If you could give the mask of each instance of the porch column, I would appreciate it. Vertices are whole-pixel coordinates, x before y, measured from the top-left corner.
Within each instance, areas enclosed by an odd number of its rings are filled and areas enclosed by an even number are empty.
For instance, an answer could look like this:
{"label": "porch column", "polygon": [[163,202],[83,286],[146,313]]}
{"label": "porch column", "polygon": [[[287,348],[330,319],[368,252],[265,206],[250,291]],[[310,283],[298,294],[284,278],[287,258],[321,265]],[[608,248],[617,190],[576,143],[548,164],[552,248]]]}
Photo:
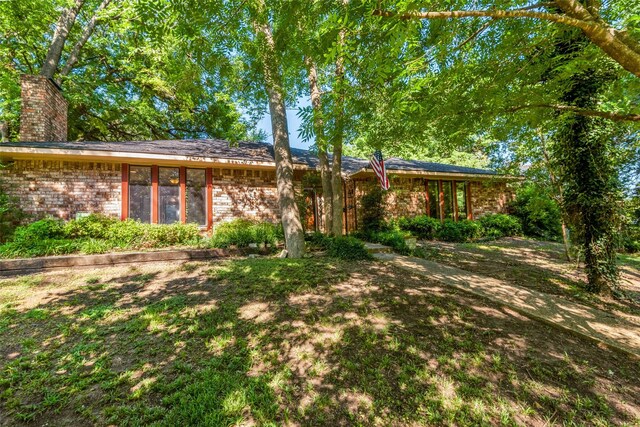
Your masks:
{"label": "porch column", "polygon": [[179,170],[180,192],[180,220],[182,224],[186,223],[186,167],[182,166]]}
{"label": "porch column", "polygon": [[121,174],[122,172],[121,181],[121,220],[125,220],[128,218],[129,202],[129,165],[125,163],[122,163],[121,168]]}
{"label": "porch column", "polygon": [[213,226],[213,210],[212,175],[212,168],[207,168],[205,173],[206,179],[206,198],[207,226],[207,230],[211,230]]}
{"label": "porch column", "polygon": [[151,201],[151,223],[156,224],[158,223],[158,217],[159,219],[158,210],[158,203],[159,197],[158,192],[159,168],[156,164],[151,167],[152,194]]}

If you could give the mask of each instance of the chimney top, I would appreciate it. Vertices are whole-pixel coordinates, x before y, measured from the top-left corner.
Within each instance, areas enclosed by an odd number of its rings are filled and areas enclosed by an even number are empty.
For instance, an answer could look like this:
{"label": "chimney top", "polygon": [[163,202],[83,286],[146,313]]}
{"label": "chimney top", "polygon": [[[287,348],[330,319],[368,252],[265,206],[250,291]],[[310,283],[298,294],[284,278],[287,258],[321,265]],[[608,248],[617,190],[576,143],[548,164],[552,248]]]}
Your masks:
{"label": "chimney top", "polygon": [[20,141],[31,142],[67,141],[67,116],[68,104],[62,94],[61,89],[54,81],[46,77],[37,75],[21,75],[21,94],[22,102],[20,132]]}

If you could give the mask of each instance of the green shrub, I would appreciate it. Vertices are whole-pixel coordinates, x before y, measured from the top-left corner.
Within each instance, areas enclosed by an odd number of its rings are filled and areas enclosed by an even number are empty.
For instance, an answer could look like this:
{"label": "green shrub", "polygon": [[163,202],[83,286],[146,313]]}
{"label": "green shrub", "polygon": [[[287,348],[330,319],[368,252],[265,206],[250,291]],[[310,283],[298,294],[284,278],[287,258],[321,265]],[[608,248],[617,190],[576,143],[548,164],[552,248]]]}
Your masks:
{"label": "green shrub", "polygon": [[210,246],[221,248],[227,248],[234,245],[240,248],[249,246],[250,243],[262,244],[260,243],[275,245],[276,241],[282,239],[283,233],[281,225],[276,225],[267,222],[259,223],[243,219],[237,219],[232,221],[223,223],[217,226],[214,230],[209,242]]}
{"label": "green shrub", "polygon": [[64,235],[68,238],[85,238],[104,239],[107,235],[109,227],[121,221],[114,218],[99,214],[92,214],[85,217],[67,222],[64,226]]}
{"label": "green shrub", "polygon": [[515,201],[509,207],[510,213],[521,221],[523,234],[530,237],[539,238],[549,240],[560,240],[562,235],[560,207],[544,190],[536,186],[529,185],[522,188],[518,193]]}
{"label": "green shrub", "polygon": [[112,242],[116,247],[123,248],[128,248],[132,246],[138,246],[140,242],[142,242],[145,231],[145,224],[143,224],[138,221],[131,219],[117,222],[109,226],[105,235],[106,239]]}
{"label": "green shrub", "polygon": [[385,212],[383,200],[383,192],[379,187],[375,187],[361,198],[361,204],[360,208],[361,218],[361,229],[366,234],[387,230],[388,228],[384,218]]}
{"label": "green shrub", "polygon": [[87,238],[89,239],[84,240],[79,243],[79,250],[81,253],[89,255],[94,254],[100,254],[105,253],[111,251],[114,247],[113,243],[109,241],[92,238]]}
{"label": "green shrub", "polygon": [[190,224],[174,223],[172,224],[144,224],[143,228],[145,232],[140,243],[146,247],[161,247],[196,244],[200,239],[199,227],[195,224]]}
{"label": "green shrub", "polygon": [[379,243],[386,246],[390,246],[396,252],[401,254],[406,255],[410,254],[411,250],[407,245],[405,239],[408,235],[408,233],[403,232],[395,230],[391,231],[383,231],[371,234],[369,238],[372,242]]}
{"label": "green shrub", "polygon": [[320,232],[316,232],[306,235],[305,239],[310,246],[325,250],[328,249],[331,243],[332,239],[328,236]]}
{"label": "green shrub", "polygon": [[354,237],[346,236],[341,236],[330,239],[330,243],[328,249],[328,254],[329,256],[346,260],[362,260],[373,259],[366,248],[364,243],[360,240]]}
{"label": "green shrub", "polygon": [[422,239],[434,239],[441,225],[440,221],[436,218],[432,218],[426,215],[421,215],[409,218],[405,217],[399,219],[397,223],[400,229],[411,232],[412,235]]}
{"label": "green shrub", "polygon": [[52,240],[65,238],[64,228],[64,224],[62,221],[51,218],[45,218],[25,226],[20,226],[14,231],[13,242],[21,244],[37,243],[39,241],[52,239]]}
{"label": "green shrub", "polygon": [[255,238],[257,243],[262,243],[266,244],[275,245],[277,241],[284,241],[284,234],[283,229],[281,224],[275,224],[268,222],[263,222],[254,225],[255,231]]}
{"label": "green shrub", "polygon": [[465,242],[480,237],[482,229],[481,225],[477,222],[468,220],[460,220],[456,222],[447,218],[441,225],[437,233],[437,239],[450,242]]}
{"label": "green shrub", "polygon": [[26,217],[26,215],[20,208],[17,200],[0,191],[0,244],[11,239],[16,229]]}
{"label": "green shrub", "polygon": [[522,234],[522,227],[519,219],[513,216],[502,214],[490,214],[484,216],[479,219],[479,222],[482,227],[483,235],[488,238],[495,239],[503,237],[515,236]]}
{"label": "green shrub", "polygon": [[5,258],[26,257],[31,257],[61,255],[77,252],[79,247],[79,242],[74,240],[66,239],[48,239],[34,240],[29,242],[22,240],[10,242],[0,246],[0,256]]}

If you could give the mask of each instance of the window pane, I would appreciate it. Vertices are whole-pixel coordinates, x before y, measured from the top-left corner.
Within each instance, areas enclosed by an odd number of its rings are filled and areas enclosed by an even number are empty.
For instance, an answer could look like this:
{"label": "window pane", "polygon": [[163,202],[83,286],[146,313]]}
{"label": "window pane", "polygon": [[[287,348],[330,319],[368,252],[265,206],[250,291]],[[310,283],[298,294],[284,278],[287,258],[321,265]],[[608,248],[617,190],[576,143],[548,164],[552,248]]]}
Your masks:
{"label": "window pane", "polygon": [[187,169],[186,196],[186,219],[188,223],[195,223],[199,225],[206,225],[206,186],[205,169]]}
{"label": "window pane", "polygon": [[145,223],[149,223],[151,219],[151,167],[131,166],[129,170],[129,218],[135,219]]}
{"label": "window pane", "polygon": [[452,181],[442,181],[442,184],[444,196],[444,219],[453,219],[454,215],[453,214],[453,204],[452,185]]}
{"label": "window pane", "polygon": [[439,203],[438,182],[436,181],[428,181],[428,186],[429,208],[429,216],[433,218],[439,218]]}
{"label": "window pane", "polygon": [[465,182],[456,182],[457,203],[458,207],[458,219],[467,219],[466,196],[466,188],[467,186]]}
{"label": "window pane", "polygon": [[179,168],[159,168],[158,204],[159,223],[164,224],[172,223],[180,221],[180,177]]}

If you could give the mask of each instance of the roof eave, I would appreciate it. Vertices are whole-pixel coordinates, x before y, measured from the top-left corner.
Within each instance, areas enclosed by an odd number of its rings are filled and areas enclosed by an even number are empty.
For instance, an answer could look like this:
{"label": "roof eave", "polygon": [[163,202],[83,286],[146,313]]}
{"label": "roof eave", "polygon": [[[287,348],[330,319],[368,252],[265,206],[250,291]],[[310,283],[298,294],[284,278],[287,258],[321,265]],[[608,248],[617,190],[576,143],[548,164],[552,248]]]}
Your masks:
{"label": "roof eave", "polygon": [[[24,160],[56,160],[79,161],[95,161],[117,163],[154,164],[169,166],[177,166],[187,164],[196,166],[215,167],[247,166],[270,169],[275,168],[275,162],[213,157],[176,155],[114,151],[41,148],[31,147],[0,147],[0,157]],[[310,169],[304,164],[294,163],[294,169]]]}
{"label": "roof eave", "polygon": [[[457,172],[440,172],[420,170],[387,170],[388,175],[401,175],[419,177],[448,178],[461,178],[468,179],[470,178],[484,180],[521,180],[525,178],[511,175],[490,174]],[[368,168],[362,168],[357,171],[350,174],[350,178],[358,178],[360,177],[374,175],[373,169]]]}

